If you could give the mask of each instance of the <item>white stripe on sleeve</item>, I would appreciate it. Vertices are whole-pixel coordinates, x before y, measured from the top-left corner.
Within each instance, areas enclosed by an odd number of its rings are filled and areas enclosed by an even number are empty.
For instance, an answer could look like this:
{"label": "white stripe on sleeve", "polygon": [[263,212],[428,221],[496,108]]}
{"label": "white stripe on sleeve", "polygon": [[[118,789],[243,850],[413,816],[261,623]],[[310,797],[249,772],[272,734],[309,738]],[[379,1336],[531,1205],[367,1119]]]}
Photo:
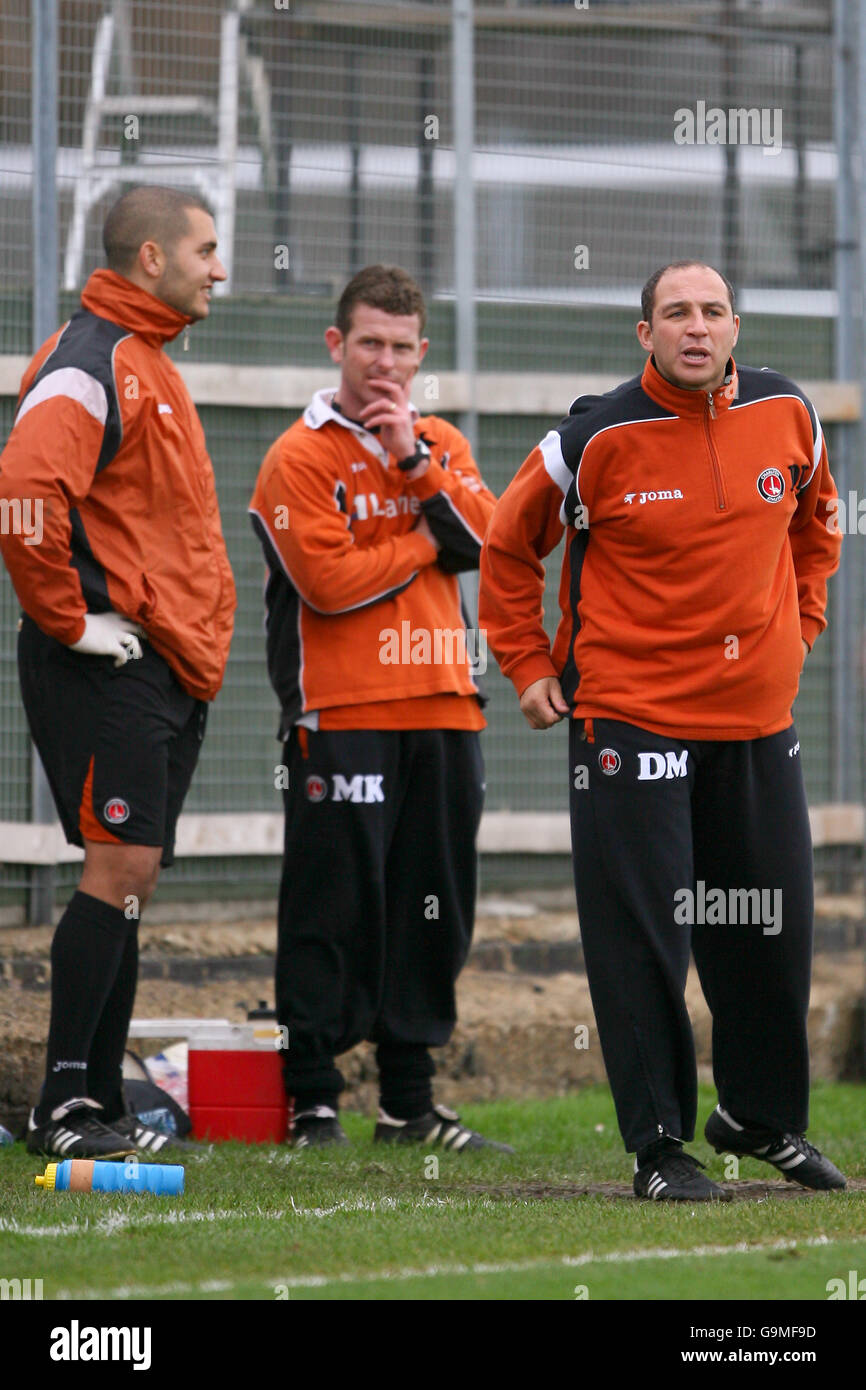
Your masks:
{"label": "white stripe on sleeve", "polygon": [[546,470],[551,479],[565,497],[573,480],[573,476],[569,470],[564,460],[561,447],[561,436],[557,430],[550,430],[538,446],[543,456],[544,464]]}
{"label": "white stripe on sleeve", "polygon": [[51,372],[41,379],[25,398],[16,418],[16,424],[35,406],[54,397],[63,396],[77,401],[103,426],[107,420],[108,402],[104,387],[97,379],[79,368],[65,367]]}
{"label": "white stripe on sleeve", "polygon": [[814,445],[813,456],[813,473],[820,463],[823,445],[823,434],[821,424],[815,410],[815,422],[817,431]]}

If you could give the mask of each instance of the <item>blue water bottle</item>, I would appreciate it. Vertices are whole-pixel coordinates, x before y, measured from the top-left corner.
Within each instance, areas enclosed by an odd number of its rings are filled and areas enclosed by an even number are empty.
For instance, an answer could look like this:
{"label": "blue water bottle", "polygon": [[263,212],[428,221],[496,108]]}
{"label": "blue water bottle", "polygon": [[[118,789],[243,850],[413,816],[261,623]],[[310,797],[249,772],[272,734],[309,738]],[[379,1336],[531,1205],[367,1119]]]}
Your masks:
{"label": "blue water bottle", "polygon": [[184,1192],[184,1166],[139,1162],[135,1157],[122,1162],[76,1159],[48,1164],[44,1175],[37,1175],[34,1182],[44,1190],[79,1192],[112,1191],[148,1192],[160,1195],[178,1195]]}

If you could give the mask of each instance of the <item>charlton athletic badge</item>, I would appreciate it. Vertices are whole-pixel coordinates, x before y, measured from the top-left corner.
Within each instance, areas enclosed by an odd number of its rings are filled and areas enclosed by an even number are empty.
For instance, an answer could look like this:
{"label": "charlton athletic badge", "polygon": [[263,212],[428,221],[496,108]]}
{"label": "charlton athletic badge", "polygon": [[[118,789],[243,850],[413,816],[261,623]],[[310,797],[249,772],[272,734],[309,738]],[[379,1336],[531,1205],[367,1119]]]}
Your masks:
{"label": "charlton athletic badge", "polygon": [[620,756],[616,750],[609,748],[604,748],[599,755],[599,765],[603,774],[611,776],[617,773],[621,766],[621,760]]}
{"label": "charlton athletic badge", "polygon": [[324,779],[317,775],[311,775],[307,777],[305,785],[305,794],[308,800],[318,803],[324,800],[327,795],[327,785]]}
{"label": "charlton athletic badge", "polygon": [[104,807],[104,818],[109,822],[113,824],[121,824],[128,820],[130,813],[129,807],[125,800],[116,797],[109,800]]}
{"label": "charlton athletic badge", "polygon": [[772,467],[764,470],[760,475],[757,481],[757,489],[764,500],[770,503],[778,503],[785,493],[785,484],[783,476],[778,469]]}

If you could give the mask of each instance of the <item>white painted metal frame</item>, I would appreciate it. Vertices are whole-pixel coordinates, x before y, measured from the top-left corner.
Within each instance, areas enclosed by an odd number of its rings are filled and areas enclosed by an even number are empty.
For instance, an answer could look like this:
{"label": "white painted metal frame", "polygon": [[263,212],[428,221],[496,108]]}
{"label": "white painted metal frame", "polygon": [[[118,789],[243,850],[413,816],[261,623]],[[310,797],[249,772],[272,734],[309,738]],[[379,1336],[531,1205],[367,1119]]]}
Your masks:
{"label": "white painted metal frame", "polygon": [[[215,287],[218,294],[230,292],[233,271],[240,83],[242,70],[250,86],[260,134],[263,172],[274,175],[270,106],[270,85],[261,58],[249,54],[240,26],[242,12],[249,8],[250,0],[236,0],[221,16],[219,88],[217,103],[196,94],[151,96],[128,91],[118,96],[105,95],[115,46],[128,43],[119,7],[120,0],[98,21],[94,41],[90,85],[82,131],[82,169],[75,183],[74,199],[64,258],[63,287],[70,292],[81,283],[88,212],[115,186],[125,183],[193,184],[213,205],[220,241],[220,255],[229,278]],[[132,115],[203,116],[214,123],[216,134],[215,158],[210,163],[185,157],[156,163],[138,162],[126,164],[99,159],[99,141],[103,117]],[[131,55],[122,53],[122,69],[132,72]]]}

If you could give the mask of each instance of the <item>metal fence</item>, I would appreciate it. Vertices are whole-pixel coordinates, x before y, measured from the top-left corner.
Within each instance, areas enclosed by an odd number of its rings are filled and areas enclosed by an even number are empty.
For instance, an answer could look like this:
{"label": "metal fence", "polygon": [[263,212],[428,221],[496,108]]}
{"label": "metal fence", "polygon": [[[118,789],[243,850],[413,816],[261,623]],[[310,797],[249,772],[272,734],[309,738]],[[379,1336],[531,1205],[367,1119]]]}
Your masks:
{"label": "metal fence", "polygon": [[[154,181],[202,190],[212,204],[231,281],[177,359],[185,372],[210,363],[219,386],[198,392],[240,596],[236,641],[187,809],[196,812],[275,812],[276,706],[264,673],[260,553],[244,513],[264,450],[302,408],[298,376],[267,377],[261,368],[322,368],[322,385],[332,378],[322,339],[342,283],[361,265],[381,260],[402,264],[421,281],[430,303],[429,401],[471,433],[487,483],[498,493],[590,373],[616,380],[639,371],[643,359],[634,334],[641,285],[657,264],[688,254],[716,263],[736,284],[744,322],[737,357],[816,384],[839,489],[864,495],[857,389],[835,395],[820,383],[860,380],[857,141],[857,7],[819,3],[634,3],[624,0],[577,3],[374,3],[346,0],[5,0],[0,28],[0,434],[8,433],[22,363],[35,341],[34,297],[55,293],[57,323],[70,313],[88,271],[102,262],[100,232],[107,208],[129,183]],[[860,801],[863,561],[856,527],[831,594],[831,629],[807,664],[797,710],[811,802]],[[565,810],[565,751],[561,728],[542,738],[525,728],[511,687],[492,671],[486,755],[490,810]],[[5,575],[0,583],[0,737],[5,769],[0,821],[26,821],[33,816],[29,754],[14,672],[15,599]],[[33,73],[50,92],[50,15],[58,21],[56,152],[57,254],[45,257],[34,220]],[[190,892],[273,891],[273,864],[256,859],[185,861],[171,877]],[[31,871],[7,864],[0,887],[8,905],[20,902]],[[547,611],[552,624],[559,562],[552,556]],[[509,881],[533,871],[520,855]],[[550,875],[549,860],[537,856],[535,874]]]}

